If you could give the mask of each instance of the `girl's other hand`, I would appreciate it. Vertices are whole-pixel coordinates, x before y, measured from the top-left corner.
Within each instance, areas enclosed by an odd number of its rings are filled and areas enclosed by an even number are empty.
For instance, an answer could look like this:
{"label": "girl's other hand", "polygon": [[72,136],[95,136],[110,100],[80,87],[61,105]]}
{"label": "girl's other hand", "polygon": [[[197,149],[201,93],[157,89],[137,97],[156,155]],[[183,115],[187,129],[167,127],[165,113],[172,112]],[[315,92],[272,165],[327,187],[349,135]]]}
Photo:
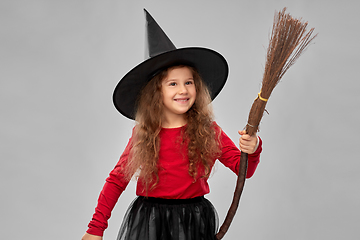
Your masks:
{"label": "girl's other hand", "polygon": [[100,236],[93,235],[91,234],[85,233],[83,237],[82,236],[82,240],[101,240],[104,239]]}
{"label": "girl's other hand", "polygon": [[247,134],[245,130],[238,131],[241,136],[239,140],[240,151],[250,154],[254,153],[256,151],[257,147],[258,138],[256,134],[255,134],[251,136]]}

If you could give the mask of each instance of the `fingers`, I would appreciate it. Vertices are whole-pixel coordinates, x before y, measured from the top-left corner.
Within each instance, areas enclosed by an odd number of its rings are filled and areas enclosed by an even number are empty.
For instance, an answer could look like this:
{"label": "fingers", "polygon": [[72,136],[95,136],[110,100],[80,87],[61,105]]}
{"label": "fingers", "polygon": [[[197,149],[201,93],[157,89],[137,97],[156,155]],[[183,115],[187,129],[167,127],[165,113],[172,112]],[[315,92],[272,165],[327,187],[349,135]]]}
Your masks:
{"label": "fingers", "polygon": [[243,130],[241,131],[239,131],[239,133],[241,136],[239,140],[240,151],[250,154],[254,153],[256,149],[255,150],[257,143],[257,135],[255,134],[252,136],[251,136],[245,133],[247,132]]}
{"label": "fingers", "polygon": [[255,134],[252,136],[251,137],[248,133],[247,135],[245,130],[240,130],[237,132],[241,135],[241,139],[247,140],[251,140],[252,138],[256,138],[256,134]]}
{"label": "fingers", "polygon": [[244,130],[240,130],[237,132],[241,135],[247,134],[246,133],[246,131]]}
{"label": "fingers", "polygon": [[246,153],[251,154],[255,152],[255,146],[251,146],[242,144],[241,143],[239,144],[240,148],[241,152],[242,152]]}

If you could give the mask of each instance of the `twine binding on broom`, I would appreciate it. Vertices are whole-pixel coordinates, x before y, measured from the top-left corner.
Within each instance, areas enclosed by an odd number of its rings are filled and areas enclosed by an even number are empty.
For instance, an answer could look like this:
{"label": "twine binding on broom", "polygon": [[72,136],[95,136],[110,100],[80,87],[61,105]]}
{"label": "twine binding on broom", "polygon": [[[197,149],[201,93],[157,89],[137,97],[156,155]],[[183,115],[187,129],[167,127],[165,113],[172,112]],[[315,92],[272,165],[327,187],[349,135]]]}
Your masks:
{"label": "twine binding on broom", "polygon": [[261,95],[261,90],[258,94],[258,97],[256,97],[265,102],[269,101],[267,100],[269,99],[262,98]]}
{"label": "twine binding on broom", "polygon": [[[256,128],[258,126],[254,126],[248,123],[246,124],[249,125],[251,127]],[[245,129],[245,128],[244,127],[244,129]]]}

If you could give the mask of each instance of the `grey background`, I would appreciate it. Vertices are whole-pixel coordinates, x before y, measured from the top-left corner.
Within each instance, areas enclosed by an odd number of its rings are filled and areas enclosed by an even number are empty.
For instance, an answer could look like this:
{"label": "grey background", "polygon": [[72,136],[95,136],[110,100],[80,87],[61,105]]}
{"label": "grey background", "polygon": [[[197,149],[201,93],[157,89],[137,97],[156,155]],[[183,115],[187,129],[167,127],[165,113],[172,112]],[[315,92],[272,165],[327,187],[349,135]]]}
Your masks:
{"label": "grey background", "polygon": [[[1,239],[80,239],[93,213],[98,195],[106,177],[116,163],[130,136],[133,122],[120,115],[112,105],[112,92],[119,79],[144,58],[144,7],[152,14],[177,47],[204,46],[220,51],[229,61],[230,73],[227,84],[214,103],[217,122],[234,141],[238,141],[237,131],[245,126],[251,104],[260,89],[267,47],[275,10],[279,10],[286,6],[293,17],[303,17],[319,34],[314,43],[288,72],[274,91],[267,106],[270,115],[264,115],[259,135],[263,138],[264,148],[259,167],[253,178],[247,181],[239,210],[225,239],[357,239],[359,235],[359,158],[357,153],[359,128],[359,41],[359,3],[355,1],[306,0],[300,1],[269,0],[257,1],[116,1],[112,0],[52,1],[0,0],[0,117]],[[236,176],[218,163],[210,181],[212,193],[207,196],[216,206],[222,221],[231,202]],[[104,239],[115,239],[125,210],[135,196],[135,184],[133,181],[118,201]]]}

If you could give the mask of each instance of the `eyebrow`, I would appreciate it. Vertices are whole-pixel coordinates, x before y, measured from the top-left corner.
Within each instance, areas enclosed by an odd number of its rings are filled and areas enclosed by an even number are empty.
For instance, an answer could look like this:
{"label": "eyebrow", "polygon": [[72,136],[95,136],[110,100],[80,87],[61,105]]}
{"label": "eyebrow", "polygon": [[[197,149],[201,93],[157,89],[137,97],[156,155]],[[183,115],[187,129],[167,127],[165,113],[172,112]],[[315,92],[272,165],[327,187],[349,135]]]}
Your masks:
{"label": "eyebrow", "polygon": [[[173,78],[169,79],[164,79],[164,82],[175,81],[180,79],[177,78]],[[193,79],[195,78],[191,77],[187,79],[185,79],[185,81],[190,80],[195,80]]]}

